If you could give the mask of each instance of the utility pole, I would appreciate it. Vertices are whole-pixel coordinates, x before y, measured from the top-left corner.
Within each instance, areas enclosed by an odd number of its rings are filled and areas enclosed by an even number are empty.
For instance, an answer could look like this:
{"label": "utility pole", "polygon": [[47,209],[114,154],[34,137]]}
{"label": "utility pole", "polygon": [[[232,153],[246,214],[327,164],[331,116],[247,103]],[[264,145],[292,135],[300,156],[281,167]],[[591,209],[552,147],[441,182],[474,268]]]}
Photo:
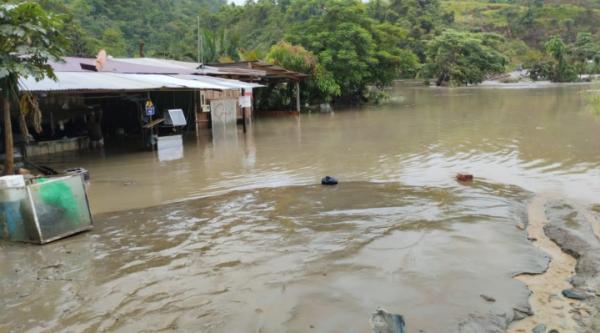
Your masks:
{"label": "utility pole", "polygon": [[200,50],[201,46],[200,27],[200,18],[201,17],[197,16],[197,62],[201,64],[201,60],[200,56],[201,52]]}

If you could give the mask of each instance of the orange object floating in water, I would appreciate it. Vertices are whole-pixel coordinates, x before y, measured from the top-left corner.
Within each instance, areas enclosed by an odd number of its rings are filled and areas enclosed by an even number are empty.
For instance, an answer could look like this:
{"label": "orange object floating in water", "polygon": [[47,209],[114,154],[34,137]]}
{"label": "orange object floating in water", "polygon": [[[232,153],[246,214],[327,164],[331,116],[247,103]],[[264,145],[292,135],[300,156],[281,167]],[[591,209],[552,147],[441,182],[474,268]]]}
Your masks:
{"label": "orange object floating in water", "polygon": [[474,177],[472,174],[466,173],[459,173],[456,175],[456,179],[461,182],[468,182],[473,181]]}

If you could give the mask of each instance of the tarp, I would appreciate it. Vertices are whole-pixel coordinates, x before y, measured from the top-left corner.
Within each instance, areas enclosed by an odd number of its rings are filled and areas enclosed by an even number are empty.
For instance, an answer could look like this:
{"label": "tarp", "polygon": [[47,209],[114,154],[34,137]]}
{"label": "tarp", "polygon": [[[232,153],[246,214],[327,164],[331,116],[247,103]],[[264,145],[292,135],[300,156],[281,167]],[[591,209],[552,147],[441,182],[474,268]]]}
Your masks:
{"label": "tarp", "polygon": [[175,90],[198,89],[211,89],[220,90],[235,89],[228,85],[184,79],[165,75],[143,74],[123,74],[96,72],[56,72],[57,81],[47,78],[40,81],[30,78],[20,80],[21,90],[35,92],[67,92],[122,91],[140,91],[170,89]]}

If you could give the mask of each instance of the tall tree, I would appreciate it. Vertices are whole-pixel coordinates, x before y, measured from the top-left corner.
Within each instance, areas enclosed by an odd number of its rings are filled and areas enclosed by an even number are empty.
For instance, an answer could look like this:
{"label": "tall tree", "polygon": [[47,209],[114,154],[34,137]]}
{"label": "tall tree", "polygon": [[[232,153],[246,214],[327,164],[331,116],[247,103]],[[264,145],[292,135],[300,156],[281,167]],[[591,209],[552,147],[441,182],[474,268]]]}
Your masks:
{"label": "tall tree", "polygon": [[551,75],[550,79],[555,82],[571,82],[576,80],[577,76],[573,68],[567,59],[569,50],[560,36],[553,36],[550,40],[545,43],[546,52],[553,58],[555,62],[552,67]]}
{"label": "tall tree", "polygon": [[413,64],[416,57],[409,51],[401,48],[407,44],[402,36],[408,34],[401,28],[397,28],[390,24],[381,24],[367,15],[367,5],[357,0],[309,0],[293,2],[288,11],[289,30],[286,34],[286,40],[301,45],[316,55],[319,62],[325,70],[333,75],[336,85],[340,87],[340,95],[339,100],[346,102],[356,102],[363,98],[367,85],[376,85],[383,86],[391,83],[392,79],[400,77],[407,64]]}
{"label": "tall tree", "polygon": [[588,32],[581,32],[577,34],[577,38],[575,43],[573,46],[573,56],[580,76],[586,72],[588,65],[588,61],[594,60],[599,51],[598,45],[594,42],[592,34]]}
{"label": "tall tree", "polygon": [[340,87],[342,97],[347,100],[355,99],[361,97],[366,84],[370,82],[372,71],[379,64],[376,55],[376,45],[370,30],[373,23],[365,14],[365,5],[357,0],[309,0],[307,1],[297,1],[292,4],[289,20],[294,23],[285,38],[293,43],[302,45],[315,54],[325,69],[333,74],[337,83]]}
{"label": "tall tree", "polygon": [[292,70],[311,75],[303,85],[304,100],[309,100],[315,102],[330,101],[341,93],[339,85],[335,81],[331,73],[326,70],[318,61],[317,57],[311,52],[306,50],[304,47],[290,44],[286,42],[280,42],[272,47],[266,59],[270,63]]}
{"label": "tall tree", "polygon": [[26,2],[18,4],[0,4],[0,85],[3,109],[3,114],[5,141],[5,173],[10,174],[14,172],[14,153],[11,114],[11,106],[19,97],[19,78],[31,77],[40,80],[46,77],[55,78],[52,68],[48,63],[49,60],[59,60],[63,54],[66,41],[61,34],[63,27],[60,17],[48,14],[40,5],[30,2]]}
{"label": "tall tree", "polygon": [[423,77],[435,79],[438,86],[445,85],[451,85],[455,86],[481,83],[488,74],[503,73],[507,61],[505,57],[499,50],[501,38],[497,35],[491,34],[461,32],[448,29],[427,44],[427,61],[422,73]]}

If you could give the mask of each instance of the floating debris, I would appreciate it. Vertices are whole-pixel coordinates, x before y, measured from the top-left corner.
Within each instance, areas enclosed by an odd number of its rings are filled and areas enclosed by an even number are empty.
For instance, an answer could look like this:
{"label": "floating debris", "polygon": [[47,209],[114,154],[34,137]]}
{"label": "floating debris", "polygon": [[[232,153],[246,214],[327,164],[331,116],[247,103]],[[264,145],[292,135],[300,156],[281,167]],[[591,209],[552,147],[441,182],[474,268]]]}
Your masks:
{"label": "floating debris", "polygon": [[338,180],[335,178],[330,176],[326,176],[321,180],[321,184],[324,185],[336,185],[338,184]]}
{"label": "floating debris", "polygon": [[456,175],[456,179],[460,182],[469,182],[473,181],[474,177],[472,174],[463,172],[461,172]]}

